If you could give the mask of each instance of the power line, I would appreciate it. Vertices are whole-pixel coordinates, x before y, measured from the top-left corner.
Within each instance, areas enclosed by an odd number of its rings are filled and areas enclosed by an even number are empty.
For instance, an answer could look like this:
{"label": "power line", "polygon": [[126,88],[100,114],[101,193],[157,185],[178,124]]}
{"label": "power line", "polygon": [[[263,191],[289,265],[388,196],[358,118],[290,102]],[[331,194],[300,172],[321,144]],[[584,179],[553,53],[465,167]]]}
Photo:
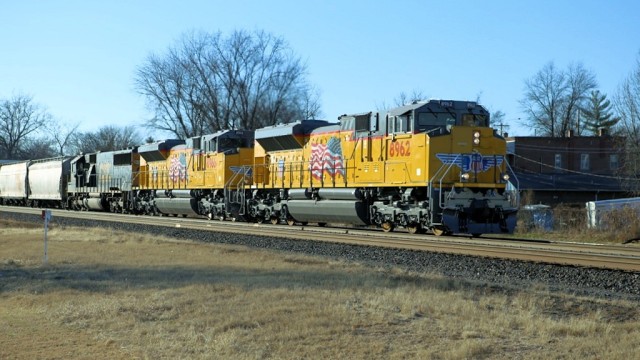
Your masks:
{"label": "power line", "polygon": [[534,150],[537,152],[541,152],[556,153],[560,152],[567,153],[579,153],[602,154],[622,154],[625,152],[620,150],[614,149],[606,149],[598,150],[594,151],[594,148],[567,148],[563,147],[549,148],[548,146],[528,145],[520,144],[515,146],[519,149],[525,149]]}
{"label": "power line", "polygon": [[513,154],[515,157],[543,166],[565,172],[601,178],[614,180],[627,181],[640,181],[640,178],[625,178],[617,176],[612,176],[596,174],[578,171],[554,166],[535,160],[521,156],[522,155]]}

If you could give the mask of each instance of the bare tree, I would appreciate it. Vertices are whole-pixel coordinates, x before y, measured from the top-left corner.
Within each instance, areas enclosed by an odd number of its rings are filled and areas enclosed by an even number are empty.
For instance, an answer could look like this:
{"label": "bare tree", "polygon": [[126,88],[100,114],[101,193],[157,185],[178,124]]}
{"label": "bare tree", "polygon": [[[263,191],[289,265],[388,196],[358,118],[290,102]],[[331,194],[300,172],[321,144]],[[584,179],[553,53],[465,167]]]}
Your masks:
{"label": "bare tree", "polygon": [[640,193],[640,52],[636,59],[636,63],[635,67],[627,78],[620,85],[617,92],[613,98],[614,108],[621,118],[616,127],[620,135],[624,136],[626,140],[625,149],[626,157],[624,163],[623,173],[628,180],[624,182],[630,189],[636,193]]}
{"label": "bare tree", "polygon": [[394,100],[394,104],[398,107],[410,104],[419,101],[425,100],[427,98],[421,90],[414,89],[411,93],[408,94],[402,91]]}
{"label": "bare tree", "polygon": [[146,124],[151,128],[171,132],[184,137],[190,137],[201,131],[203,124],[202,119],[197,118],[198,111],[203,105],[196,102],[189,103],[189,97],[198,92],[192,86],[190,81],[189,68],[182,62],[178,53],[172,49],[166,57],[162,58],[151,54],[147,59],[147,63],[139,69],[136,79],[136,85],[140,92],[146,96],[148,102],[154,109],[155,116]]}
{"label": "bare tree", "polygon": [[578,113],[583,105],[588,101],[590,92],[598,86],[594,73],[588,70],[580,63],[574,63],[569,66],[567,73],[568,88],[569,92],[566,99],[563,110],[564,117],[562,122],[563,126],[561,129],[563,135],[569,130],[575,130],[579,136],[584,128],[580,127]]}
{"label": "bare tree", "polygon": [[133,126],[126,126],[121,128],[114,126],[103,126],[95,132],[77,133],[74,137],[73,141],[75,148],[78,153],[89,153],[99,151],[108,151],[119,150],[142,144],[142,139]]}
{"label": "bare tree", "polygon": [[302,107],[302,114],[300,118],[305,120],[312,119],[318,119],[323,116],[321,108],[320,97],[320,92],[316,87],[311,87],[304,91],[300,95],[300,103]]}
{"label": "bare tree", "polygon": [[72,124],[67,124],[53,119],[44,127],[48,132],[52,138],[54,144],[56,148],[57,155],[61,156],[66,155],[70,155],[70,149],[72,141],[79,127],[80,123]]}
{"label": "bare tree", "polygon": [[505,124],[505,119],[506,115],[503,111],[499,110],[497,110],[492,113],[490,118],[491,122],[491,125],[502,137],[505,133],[505,129],[510,127],[510,125],[506,123]]}
{"label": "bare tree", "polygon": [[280,122],[284,123],[318,114],[317,98],[306,81],[306,66],[296,57],[283,39],[261,31],[252,32],[236,31],[226,38],[220,33],[192,33],[185,35],[175,47],[170,48],[165,56],[150,55],[138,70],[135,81],[138,91],[147,98],[148,103],[155,112],[155,116],[146,125],[152,128],[171,132],[180,137],[190,137],[223,129],[242,128],[251,129]]}
{"label": "bare tree", "polygon": [[34,103],[32,97],[22,94],[18,94],[9,99],[4,100],[0,100],[0,155],[7,159],[12,159],[19,155],[23,147],[26,140],[37,131],[42,128],[51,117],[42,107]]}
{"label": "bare tree", "polygon": [[55,143],[52,139],[45,137],[28,137],[22,144],[17,156],[20,159],[32,159],[42,159],[55,157],[59,155],[56,149]]}
{"label": "bare tree", "polygon": [[525,96],[520,103],[527,115],[524,124],[538,130],[544,135],[565,137],[569,129],[580,133],[582,129],[577,126],[577,112],[587,98],[589,92],[597,87],[597,82],[594,74],[579,63],[570,65],[566,71],[558,70],[552,61],[531,78],[525,81]]}

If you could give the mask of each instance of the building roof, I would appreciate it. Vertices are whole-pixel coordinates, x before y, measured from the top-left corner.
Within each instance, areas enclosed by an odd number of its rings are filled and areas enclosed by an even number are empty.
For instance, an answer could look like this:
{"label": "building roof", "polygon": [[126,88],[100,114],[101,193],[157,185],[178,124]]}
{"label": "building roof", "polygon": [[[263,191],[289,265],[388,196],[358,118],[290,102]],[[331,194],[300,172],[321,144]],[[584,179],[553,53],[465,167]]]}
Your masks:
{"label": "building roof", "polygon": [[576,174],[570,173],[560,174],[517,172],[515,174],[519,183],[519,188],[523,190],[527,189],[541,191],[594,191],[613,192],[626,191],[621,180],[611,176],[607,176],[592,174]]}

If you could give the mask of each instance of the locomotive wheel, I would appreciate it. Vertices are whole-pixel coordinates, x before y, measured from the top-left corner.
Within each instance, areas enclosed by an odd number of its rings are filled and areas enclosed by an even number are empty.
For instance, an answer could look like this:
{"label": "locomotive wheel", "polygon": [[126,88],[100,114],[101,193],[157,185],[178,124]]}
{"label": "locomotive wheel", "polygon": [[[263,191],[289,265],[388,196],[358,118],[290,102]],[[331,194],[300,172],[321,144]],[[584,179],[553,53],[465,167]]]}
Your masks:
{"label": "locomotive wheel", "polygon": [[291,218],[290,218],[286,220],[287,224],[290,226],[296,225],[295,224],[295,220]]}
{"label": "locomotive wheel", "polygon": [[479,237],[483,234],[479,233],[474,233],[473,232],[472,237]]}
{"label": "locomotive wheel", "polygon": [[320,222],[316,224],[320,227],[324,227],[328,224],[325,222]]}
{"label": "locomotive wheel", "polygon": [[223,221],[227,218],[226,217],[224,213],[222,213],[218,216],[218,220]]}
{"label": "locomotive wheel", "polygon": [[275,225],[279,224],[280,220],[277,216],[272,216],[270,219],[271,224]]}
{"label": "locomotive wheel", "polygon": [[255,218],[255,222],[259,224],[261,224],[265,222],[265,221],[264,217],[260,216],[259,216]]}
{"label": "locomotive wheel", "polygon": [[214,218],[214,214],[211,212],[210,211],[207,215],[208,220],[213,220]]}
{"label": "locomotive wheel", "polygon": [[420,233],[422,232],[422,228],[420,224],[416,223],[413,223],[409,225],[408,224],[407,229],[410,234],[415,234]]}
{"label": "locomotive wheel", "polygon": [[382,228],[384,232],[389,232],[393,231],[394,227],[394,224],[390,222],[385,222],[381,224],[381,228]]}

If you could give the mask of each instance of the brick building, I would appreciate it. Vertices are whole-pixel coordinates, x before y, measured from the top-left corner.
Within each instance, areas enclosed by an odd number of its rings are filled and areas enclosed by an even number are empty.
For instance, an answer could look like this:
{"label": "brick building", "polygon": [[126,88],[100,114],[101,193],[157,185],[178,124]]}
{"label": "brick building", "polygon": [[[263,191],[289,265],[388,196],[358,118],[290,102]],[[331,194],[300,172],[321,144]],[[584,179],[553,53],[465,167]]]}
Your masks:
{"label": "brick building", "polygon": [[508,161],[518,178],[520,191],[532,191],[533,202],[553,205],[561,203],[582,203],[589,201],[628,197],[630,194],[624,190],[618,176],[618,172],[622,165],[623,155],[619,149],[624,139],[620,137],[603,136],[534,137],[507,137],[508,149]]}

